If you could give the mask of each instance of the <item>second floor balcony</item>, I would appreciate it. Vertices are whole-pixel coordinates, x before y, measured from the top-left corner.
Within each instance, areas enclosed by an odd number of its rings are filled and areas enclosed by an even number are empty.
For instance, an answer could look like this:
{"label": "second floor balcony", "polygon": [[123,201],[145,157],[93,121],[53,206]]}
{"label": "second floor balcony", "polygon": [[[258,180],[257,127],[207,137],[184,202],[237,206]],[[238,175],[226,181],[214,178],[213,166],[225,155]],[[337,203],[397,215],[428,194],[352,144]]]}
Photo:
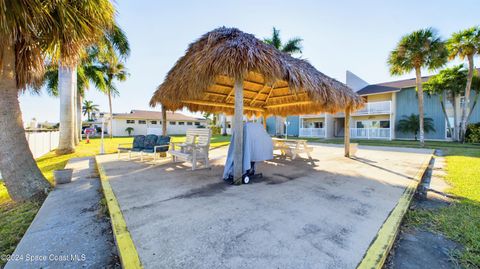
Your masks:
{"label": "second floor balcony", "polygon": [[390,114],[391,112],[391,101],[381,101],[379,102],[366,102],[364,108],[363,108],[352,113],[354,115],[365,115],[386,114]]}

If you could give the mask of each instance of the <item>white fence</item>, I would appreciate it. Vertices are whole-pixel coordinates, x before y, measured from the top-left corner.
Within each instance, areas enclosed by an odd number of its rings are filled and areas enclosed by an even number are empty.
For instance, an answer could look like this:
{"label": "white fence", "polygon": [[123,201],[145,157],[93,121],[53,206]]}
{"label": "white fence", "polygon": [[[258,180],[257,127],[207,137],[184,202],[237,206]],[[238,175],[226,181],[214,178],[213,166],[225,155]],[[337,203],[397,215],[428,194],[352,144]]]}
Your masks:
{"label": "white fence", "polygon": [[325,128],[300,128],[299,137],[320,137],[324,138],[325,136]]}
{"label": "white fence", "polygon": [[37,158],[57,148],[59,141],[59,131],[51,131],[49,132],[26,132],[26,136],[29,146],[34,158]]}
{"label": "white fence", "polygon": [[357,138],[376,139],[390,139],[390,128],[351,128],[350,131],[351,138]]}

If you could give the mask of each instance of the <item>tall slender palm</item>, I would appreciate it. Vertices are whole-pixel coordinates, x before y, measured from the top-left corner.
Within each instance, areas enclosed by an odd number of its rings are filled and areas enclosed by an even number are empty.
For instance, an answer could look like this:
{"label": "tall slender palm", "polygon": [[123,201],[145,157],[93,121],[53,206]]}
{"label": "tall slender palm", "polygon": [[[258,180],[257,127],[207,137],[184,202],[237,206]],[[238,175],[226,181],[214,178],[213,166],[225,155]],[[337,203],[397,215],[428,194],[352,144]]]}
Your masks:
{"label": "tall slender palm", "polygon": [[398,44],[396,46],[391,52],[388,59],[388,63],[390,67],[390,73],[393,75],[401,75],[410,72],[414,69],[416,76],[416,85],[418,93],[419,127],[419,137],[421,146],[424,146],[424,104],[423,99],[424,95],[422,86],[421,69],[426,68],[430,70],[435,70],[446,64],[448,55],[445,43],[432,28],[428,28],[415,31],[402,37]]}
{"label": "tall slender palm", "polygon": [[18,97],[19,93],[25,91],[29,86],[38,84],[43,75],[43,64],[44,60],[42,52],[43,39],[37,39],[38,35],[49,30],[54,22],[48,17],[48,5],[45,1],[31,0],[18,1],[14,0],[0,0],[0,127],[2,131],[0,135],[0,169],[6,187],[11,198],[16,201],[21,201],[35,199],[43,199],[45,195],[45,189],[51,187],[38,168],[30,150],[26,139]]}
{"label": "tall slender palm", "polygon": [[52,9],[50,15],[56,22],[49,34],[48,38],[51,42],[49,48],[54,62],[58,62],[58,83],[60,98],[60,140],[57,153],[62,154],[69,153],[74,151],[74,133],[77,128],[75,124],[75,107],[76,101],[74,97],[77,89],[76,85],[77,81],[77,65],[85,48],[98,40],[103,34],[105,30],[113,26],[114,18],[114,10],[113,6],[109,0],[91,0],[87,1],[65,0],[58,0]]}
{"label": "tall slender palm", "polygon": [[115,80],[120,81],[125,81],[128,75],[127,71],[124,64],[118,60],[114,55],[109,60],[100,64],[100,69],[105,77],[103,79],[105,87],[103,88],[99,88],[102,92],[108,96],[109,106],[109,115],[110,113],[109,122],[109,134],[111,139],[113,137],[112,130],[113,109],[112,104],[112,99],[120,94],[117,87],[116,88]]}
{"label": "tall slender palm", "polygon": [[468,65],[468,72],[464,95],[464,101],[462,107],[462,112],[460,126],[460,140],[464,142],[465,135],[468,115],[467,110],[470,104],[470,96],[472,81],[474,73],[474,56],[479,52],[480,48],[480,27],[472,27],[465,30],[460,31],[452,34],[451,38],[447,41],[447,47],[449,51],[449,56],[451,60],[458,57],[463,61],[467,57]]}
{"label": "tall slender palm", "polygon": [[101,74],[101,76],[94,76],[98,79],[93,80],[97,89],[104,93],[108,96],[110,117],[109,124],[109,133],[112,138],[112,115],[113,111],[112,104],[112,97],[118,96],[119,92],[115,85],[114,80],[125,81],[128,74],[122,61],[128,57],[130,53],[130,46],[126,35],[120,27],[116,23],[110,30],[105,32],[104,36],[90,49],[90,54],[92,54],[95,60],[95,67],[97,71],[97,74]]}
{"label": "tall slender palm", "polygon": [[[264,39],[264,42],[273,46],[277,49],[283,52],[290,54],[302,53],[302,44],[303,39],[296,37],[290,39],[285,43],[282,42],[280,35],[280,31],[273,26],[272,36]],[[284,119],[281,117],[275,117],[275,134],[278,135],[283,133],[283,125]]]}
{"label": "tall slender palm", "polygon": [[87,115],[88,122],[93,120],[91,116],[93,114],[91,113],[98,112],[99,110],[98,105],[94,104],[93,101],[84,100],[82,108],[83,114],[83,115]]}

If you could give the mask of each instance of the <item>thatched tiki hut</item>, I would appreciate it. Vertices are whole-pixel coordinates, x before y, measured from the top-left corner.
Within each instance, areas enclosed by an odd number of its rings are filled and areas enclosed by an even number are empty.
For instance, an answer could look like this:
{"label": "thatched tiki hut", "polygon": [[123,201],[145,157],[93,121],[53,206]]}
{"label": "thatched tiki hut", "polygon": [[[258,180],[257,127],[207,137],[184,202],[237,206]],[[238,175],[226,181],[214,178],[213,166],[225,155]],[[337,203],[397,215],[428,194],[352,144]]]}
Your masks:
{"label": "thatched tiki hut", "polygon": [[[275,114],[281,116],[345,111],[347,125],[350,111],[360,108],[363,104],[362,99],[344,84],[321,73],[305,60],[297,59],[276,49],[253,36],[234,28],[221,27],[205,34],[189,46],[184,56],[180,58],[167,75],[164,82],[160,85],[151,98],[150,106],[160,104],[166,109],[174,111],[185,107],[194,112],[199,111],[234,115],[233,125],[235,137],[234,162],[234,175],[236,180],[240,179],[242,172],[243,114],[267,117]],[[346,149],[345,154],[349,156],[349,132],[345,132]]]}

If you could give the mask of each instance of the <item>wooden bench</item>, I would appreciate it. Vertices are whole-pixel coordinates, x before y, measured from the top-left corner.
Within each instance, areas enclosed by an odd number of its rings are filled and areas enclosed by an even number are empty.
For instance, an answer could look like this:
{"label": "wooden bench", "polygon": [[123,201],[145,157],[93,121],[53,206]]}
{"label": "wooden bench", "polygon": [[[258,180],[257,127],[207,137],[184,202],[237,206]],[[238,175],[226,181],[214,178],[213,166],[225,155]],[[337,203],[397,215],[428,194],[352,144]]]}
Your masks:
{"label": "wooden bench", "polygon": [[274,150],[279,150],[283,156],[288,156],[294,159],[300,154],[302,153],[306,153],[309,159],[311,157],[310,153],[313,151],[313,148],[308,146],[307,144],[307,140],[285,139],[283,139],[273,138],[274,148]]}
{"label": "wooden bench", "polygon": [[170,149],[168,152],[172,157],[173,162],[177,162],[178,159],[192,163],[192,170],[195,170],[197,167],[197,162],[204,162],[204,167],[207,168],[209,167],[209,152],[211,136],[211,130],[206,128],[193,128],[186,131],[186,141],[183,143],[177,145],[173,142],[170,143]]}

